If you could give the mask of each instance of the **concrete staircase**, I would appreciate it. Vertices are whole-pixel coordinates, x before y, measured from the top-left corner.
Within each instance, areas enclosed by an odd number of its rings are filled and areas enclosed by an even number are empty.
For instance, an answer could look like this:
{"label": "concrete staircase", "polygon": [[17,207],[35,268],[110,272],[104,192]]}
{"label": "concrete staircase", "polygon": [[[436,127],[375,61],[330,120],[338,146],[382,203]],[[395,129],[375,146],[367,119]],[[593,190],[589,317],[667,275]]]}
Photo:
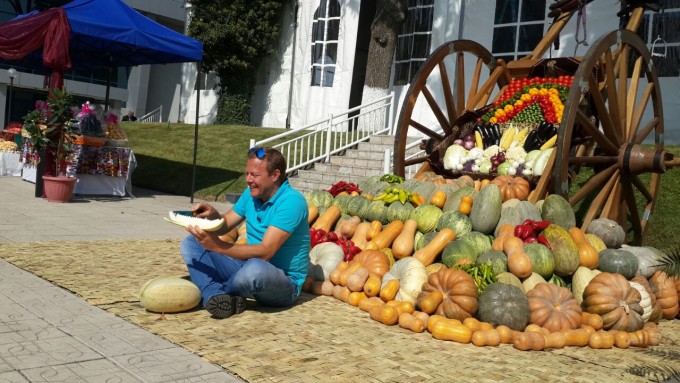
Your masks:
{"label": "concrete staircase", "polygon": [[[313,168],[306,170],[299,170],[297,175],[289,178],[290,184],[298,190],[304,193],[314,190],[328,189],[337,182],[343,180],[348,182],[357,183],[371,176],[384,174],[383,164],[385,150],[390,149],[391,156],[394,149],[395,136],[386,135],[375,135],[367,142],[358,143],[357,147],[346,150],[344,154],[331,156],[330,161],[325,163],[321,162],[314,164]],[[419,151],[415,147],[412,151]]]}

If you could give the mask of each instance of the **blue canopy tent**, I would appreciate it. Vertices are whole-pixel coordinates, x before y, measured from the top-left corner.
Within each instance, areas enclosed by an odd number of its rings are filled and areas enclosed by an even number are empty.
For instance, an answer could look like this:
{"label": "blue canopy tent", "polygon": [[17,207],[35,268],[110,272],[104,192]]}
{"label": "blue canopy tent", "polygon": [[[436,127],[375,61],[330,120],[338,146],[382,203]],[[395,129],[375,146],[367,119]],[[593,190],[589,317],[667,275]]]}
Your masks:
{"label": "blue canopy tent", "polygon": [[[167,28],[144,16],[120,0],[75,0],[59,8],[22,15],[0,26],[0,57],[17,65],[33,69],[41,73],[48,73],[52,70],[52,87],[60,86],[62,79],[62,71],[69,69],[87,69],[108,68],[110,72],[114,67],[187,62],[197,62],[199,73],[203,54],[203,47],[201,42]],[[193,202],[198,130],[198,118],[200,99],[200,86],[197,98],[194,149],[194,174],[192,179],[191,198]],[[56,35],[63,35],[68,42],[68,48],[55,49],[56,44],[52,46],[56,30]],[[27,53],[25,40],[37,45],[37,49]],[[68,25],[57,19],[65,14]],[[54,56],[59,56],[58,65],[52,65]],[[107,108],[109,101],[109,86],[107,86],[106,97]],[[55,18],[45,17],[50,11],[54,11]],[[44,59],[50,56],[50,62]],[[38,23],[46,25],[34,25]]]}

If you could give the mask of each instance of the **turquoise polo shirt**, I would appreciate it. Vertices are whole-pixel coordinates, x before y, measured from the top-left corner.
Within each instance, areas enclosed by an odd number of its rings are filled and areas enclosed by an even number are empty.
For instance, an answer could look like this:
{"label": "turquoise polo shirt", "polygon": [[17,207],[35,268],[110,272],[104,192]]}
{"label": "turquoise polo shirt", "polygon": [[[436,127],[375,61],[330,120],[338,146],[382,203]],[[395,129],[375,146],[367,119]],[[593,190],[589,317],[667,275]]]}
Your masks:
{"label": "turquoise polo shirt", "polygon": [[302,194],[290,186],[286,179],[271,199],[265,203],[259,198],[252,198],[248,187],[242,194],[232,209],[237,214],[246,219],[247,239],[247,244],[260,244],[268,227],[273,226],[292,234],[269,261],[273,265],[282,270],[298,287],[298,295],[307,275],[309,258],[310,240],[307,202]]}

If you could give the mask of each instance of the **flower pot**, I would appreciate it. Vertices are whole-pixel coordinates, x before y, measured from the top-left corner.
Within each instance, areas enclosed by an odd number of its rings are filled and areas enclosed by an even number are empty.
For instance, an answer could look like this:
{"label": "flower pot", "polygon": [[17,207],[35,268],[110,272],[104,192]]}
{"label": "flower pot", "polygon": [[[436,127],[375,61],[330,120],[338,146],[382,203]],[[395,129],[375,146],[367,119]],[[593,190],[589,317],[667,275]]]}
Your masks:
{"label": "flower pot", "polygon": [[42,176],[45,196],[49,202],[69,202],[72,197],[75,184],[77,180],[76,178],[61,176]]}

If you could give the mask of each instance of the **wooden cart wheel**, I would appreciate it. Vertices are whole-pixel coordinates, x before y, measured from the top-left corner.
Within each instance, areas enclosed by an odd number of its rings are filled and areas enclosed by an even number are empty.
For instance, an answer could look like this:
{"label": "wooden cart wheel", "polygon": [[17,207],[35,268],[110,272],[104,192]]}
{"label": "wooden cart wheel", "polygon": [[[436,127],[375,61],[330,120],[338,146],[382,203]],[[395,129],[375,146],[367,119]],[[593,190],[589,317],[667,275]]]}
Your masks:
{"label": "wooden cart wheel", "polygon": [[[639,244],[643,241],[658,196],[661,174],[666,171],[666,161],[672,160],[672,155],[664,153],[662,105],[658,78],[647,47],[637,34],[626,30],[616,30],[602,37],[589,49],[575,75],[565,107],[564,118],[560,127],[552,170],[551,189],[569,199],[570,205],[575,206],[581,202],[581,210],[584,214],[582,228],[586,228],[593,219],[603,217],[616,221],[629,231],[629,242]],[[579,150],[579,140],[586,137],[595,143],[593,150]],[[586,177],[579,177],[578,185],[572,185],[575,176],[574,169],[588,172]],[[640,145],[644,142],[654,142],[655,147],[648,149]],[[584,168],[592,168],[592,172]]]}
{"label": "wooden cart wheel", "polygon": [[[412,165],[423,164],[427,158],[426,154],[406,159],[406,147],[408,139],[419,138],[431,139],[430,144],[434,146],[451,134],[456,119],[468,110],[475,110],[487,104],[498,84],[499,89],[507,83],[503,61],[496,62],[490,52],[478,43],[468,40],[456,40],[444,44],[435,50],[419,69],[408,90],[399,116],[394,149],[394,173],[404,177],[406,168]],[[472,66],[472,77],[467,83],[465,77],[465,66]],[[421,102],[424,107],[418,109],[424,112],[414,117],[414,111]],[[431,124],[423,119],[437,119]],[[482,68],[487,67],[488,72]]]}

